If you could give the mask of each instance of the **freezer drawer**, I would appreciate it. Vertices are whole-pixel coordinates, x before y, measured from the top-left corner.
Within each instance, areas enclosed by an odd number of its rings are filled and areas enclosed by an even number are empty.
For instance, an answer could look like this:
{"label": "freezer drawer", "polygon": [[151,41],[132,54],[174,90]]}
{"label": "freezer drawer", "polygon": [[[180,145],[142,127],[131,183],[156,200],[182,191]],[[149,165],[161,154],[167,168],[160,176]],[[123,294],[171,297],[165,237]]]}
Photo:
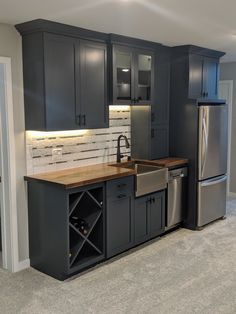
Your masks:
{"label": "freezer drawer", "polygon": [[203,181],[198,183],[198,212],[197,227],[201,227],[219,218],[224,216],[226,213],[226,191],[227,175],[222,176]]}
{"label": "freezer drawer", "polygon": [[198,179],[203,180],[225,174],[227,171],[227,140],[228,136],[227,132],[227,125],[228,121],[227,116],[227,109],[226,105],[217,105],[213,106],[199,106],[199,143],[198,166]]}

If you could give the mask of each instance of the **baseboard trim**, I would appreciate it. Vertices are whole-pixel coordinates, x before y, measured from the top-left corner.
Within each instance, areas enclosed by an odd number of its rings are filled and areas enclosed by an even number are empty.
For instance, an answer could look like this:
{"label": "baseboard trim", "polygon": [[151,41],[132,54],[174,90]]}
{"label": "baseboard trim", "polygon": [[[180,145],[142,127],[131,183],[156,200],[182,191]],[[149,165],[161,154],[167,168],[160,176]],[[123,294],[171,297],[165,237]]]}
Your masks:
{"label": "baseboard trim", "polygon": [[228,195],[230,197],[236,197],[236,193],[232,192],[229,192]]}
{"label": "baseboard trim", "polygon": [[26,259],[24,260],[19,262],[15,270],[15,272],[16,272],[26,269],[30,267],[30,259]]}

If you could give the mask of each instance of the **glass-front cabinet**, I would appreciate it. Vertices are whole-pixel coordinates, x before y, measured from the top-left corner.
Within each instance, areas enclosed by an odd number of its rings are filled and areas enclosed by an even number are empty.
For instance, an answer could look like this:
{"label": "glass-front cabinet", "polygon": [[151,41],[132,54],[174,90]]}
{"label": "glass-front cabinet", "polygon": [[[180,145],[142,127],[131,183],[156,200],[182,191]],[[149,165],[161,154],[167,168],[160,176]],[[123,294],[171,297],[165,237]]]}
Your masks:
{"label": "glass-front cabinet", "polygon": [[151,97],[152,71],[152,55],[138,54],[137,57],[138,61],[137,70],[137,79],[138,81],[136,85],[137,90],[136,93],[138,101],[139,102],[146,103],[151,101]]}
{"label": "glass-front cabinet", "polygon": [[154,76],[154,54],[149,51],[142,51],[138,49],[134,49],[122,46],[113,46],[113,105],[147,105],[151,104],[153,96]]}

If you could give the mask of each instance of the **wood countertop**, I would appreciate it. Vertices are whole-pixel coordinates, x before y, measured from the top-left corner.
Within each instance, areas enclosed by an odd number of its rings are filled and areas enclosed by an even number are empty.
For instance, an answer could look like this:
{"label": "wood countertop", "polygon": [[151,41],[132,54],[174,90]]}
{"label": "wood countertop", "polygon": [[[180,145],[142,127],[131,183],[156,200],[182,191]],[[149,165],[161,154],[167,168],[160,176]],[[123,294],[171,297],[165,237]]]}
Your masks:
{"label": "wood countertop", "polygon": [[[135,175],[136,171],[131,169],[113,166],[111,166],[115,163],[105,163],[88,166],[78,167],[76,168],[46,173],[26,176],[24,177],[26,181],[39,181],[52,184],[56,184],[61,186],[66,189],[74,188],[96,183],[107,181],[109,180],[127,176]],[[188,163],[188,159],[168,157],[161,159],[149,161],[150,160],[137,160],[146,164],[153,165],[170,168],[183,165]]]}
{"label": "wood countertop", "polygon": [[169,168],[175,167],[183,165],[188,164],[188,159],[184,158],[168,157],[167,158],[157,159],[159,160],[155,160],[151,161],[153,162],[159,166],[161,166]]}
{"label": "wood countertop", "polygon": [[126,176],[135,175],[135,170],[129,169],[113,166],[103,163],[105,164],[100,164],[88,166],[79,167],[71,169],[64,170],[46,173],[34,175],[26,176],[24,177],[26,181],[38,181],[60,185],[66,189],[68,189],[82,186],[101,182]]}

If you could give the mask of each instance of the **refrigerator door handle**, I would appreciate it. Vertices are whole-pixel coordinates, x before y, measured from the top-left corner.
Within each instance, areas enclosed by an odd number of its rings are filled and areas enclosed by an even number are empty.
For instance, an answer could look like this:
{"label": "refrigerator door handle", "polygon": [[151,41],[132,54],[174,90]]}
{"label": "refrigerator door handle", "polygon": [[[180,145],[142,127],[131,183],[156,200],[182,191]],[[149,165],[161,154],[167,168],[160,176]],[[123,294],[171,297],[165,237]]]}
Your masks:
{"label": "refrigerator door handle", "polygon": [[206,157],[208,146],[208,134],[206,122],[206,112],[204,109],[203,114],[202,123],[203,133],[203,137],[204,147],[202,147],[202,160],[201,175],[203,175],[204,170],[206,162]]}
{"label": "refrigerator door handle", "polygon": [[214,179],[209,180],[205,182],[202,182],[201,185],[203,187],[210,186],[218,184],[227,180],[227,175],[226,175],[222,177],[221,178],[216,180]]}

